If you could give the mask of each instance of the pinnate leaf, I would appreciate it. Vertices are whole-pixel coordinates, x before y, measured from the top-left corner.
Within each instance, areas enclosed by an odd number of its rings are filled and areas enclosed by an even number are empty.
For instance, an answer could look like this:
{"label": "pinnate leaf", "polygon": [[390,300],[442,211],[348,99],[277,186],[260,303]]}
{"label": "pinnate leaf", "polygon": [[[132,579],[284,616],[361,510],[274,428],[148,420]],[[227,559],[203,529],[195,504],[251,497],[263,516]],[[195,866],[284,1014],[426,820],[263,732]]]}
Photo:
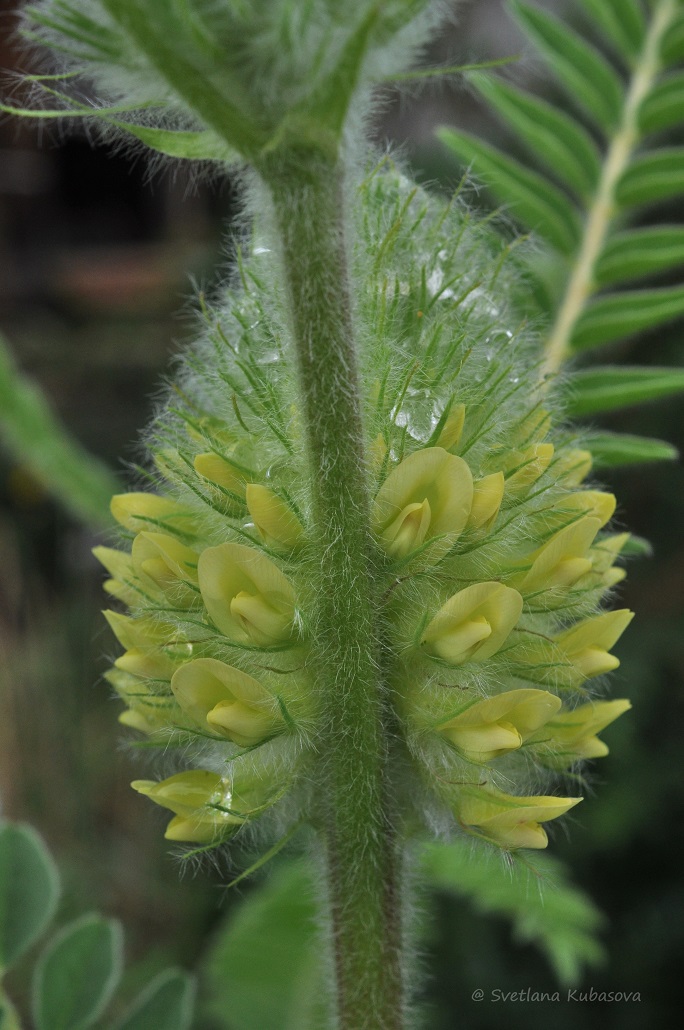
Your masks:
{"label": "pinnate leaf", "polygon": [[640,128],[643,133],[649,133],[668,129],[681,123],[684,119],[684,72],[675,72],[663,78],[648,95],[640,106],[638,119]]}
{"label": "pinnate leaf", "polygon": [[572,350],[582,350],[608,343],[627,337],[637,332],[656,327],[672,319],[684,314],[684,286],[648,290],[634,290],[600,296],[587,307],[577,323],[571,342]]}
{"label": "pinnate leaf", "polygon": [[512,0],[510,6],[513,14],[544,55],[551,69],[566,88],[570,97],[604,130],[611,130],[618,122],[623,100],[623,87],[616,73],[596,49],[560,20],[521,0]]}
{"label": "pinnate leaf", "polygon": [[670,461],[678,459],[678,450],[668,442],[657,439],[619,433],[604,432],[594,434],[584,439],[583,443],[592,453],[595,468],[604,468],[664,461]]}
{"label": "pinnate leaf", "polygon": [[596,147],[589,135],[577,122],[550,104],[493,77],[480,73],[468,76],[478,90],[505,120],[507,125],[515,129],[525,144],[561,181],[581,195],[586,194],[594,188],[600,172],[600,158]]}
{"label": "pinnate leaf", "polygon": [[445,128],[438,131],[439,139],[465,163],[472,163],[475,172],[487,185],[498,200],[509,207],[511,211],[526,227],[537,231],[564,253],[572,253],[579,242],[579,222],[575,211],[566,197],[554,186],[541,176],[477,138],[465,133]]}
{"label": "pinnate leaf", "polygon": [[643,12],[637,0],[581,0],[582,5],[622,55],[629,59],[638,53],[643,43],[646,27]]}
{"label": "pinnate leaf", "polygon": [[591,415],[626,407],[674,395],[684,392],[684,368],[666,367],[602,366],[580,370],[573,375],[568,392],[566,406],[569,416]]}

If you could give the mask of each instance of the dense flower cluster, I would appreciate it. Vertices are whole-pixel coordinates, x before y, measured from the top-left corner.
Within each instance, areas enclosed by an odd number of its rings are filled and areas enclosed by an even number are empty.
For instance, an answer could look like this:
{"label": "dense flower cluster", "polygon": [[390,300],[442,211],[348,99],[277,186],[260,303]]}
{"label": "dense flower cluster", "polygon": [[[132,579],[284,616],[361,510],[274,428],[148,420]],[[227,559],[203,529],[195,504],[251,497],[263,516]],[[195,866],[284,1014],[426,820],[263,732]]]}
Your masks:
{"label": "dense flower cluster", "polygon": [[[603,611],[602,604],[624,573],[614,565],[628,537],[606,529],[616,508],[613,496],[582,484],[592,467],[589,453],[546,412],[555,401],[540,392],[533,339],[509,302],[520,286],[505,248],[458,203],[447,209],[387,169],[368,178],[360,199],[359,239],[353,259],[363,351],[372,543],[386,686],[401,731],[395,793],[405,798],[406,823],[450,824],[506,849],[545,847],[545,823],[562,815],[582,799],[549,794],[552,778],[608,751],[597,735],[630,705],[592,697],[591,684],[619,664],[610,651],[631,619],[630,611]],[[111,575],[105,587],[130,613],[107,612],[111,627],[125,650],[107,677],[126,706],[121,721],[157,741],[166,759],[176,753],[182,769],[165,779],[135,781],[133,787],[173,813],[167,838],[218,844],[268,810],[295,812],[293,819],[316,819],[316,790],[307,769],[317,745],[317,671],[309,653],[312,583],[316,573],[311,543],[307,469],[284,314],[271,281],[273,255],[257,244],[241,266],[241,282],[206,318],[206,329],[152,434],[153,488],[114,497],[112,510],[129,541],[124,548],[97,547],[96,554]]]}

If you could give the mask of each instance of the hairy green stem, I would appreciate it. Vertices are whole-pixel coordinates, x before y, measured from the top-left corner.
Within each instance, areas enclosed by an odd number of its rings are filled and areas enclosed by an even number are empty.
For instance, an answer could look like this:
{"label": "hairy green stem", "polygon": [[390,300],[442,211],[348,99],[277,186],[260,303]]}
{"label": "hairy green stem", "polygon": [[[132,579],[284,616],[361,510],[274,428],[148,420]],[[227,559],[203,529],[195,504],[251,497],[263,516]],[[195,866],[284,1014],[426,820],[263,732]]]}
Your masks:
{"label": "hairy green stem", "polygon": [[354,316],[347,261],[342,173],[336,162],[307,154],[263,172],[271,191],[282,249],[283,271],[297,359],[303,420],[310,464],[317,575],[312,648],[318,685],[320,726],[316,786],[326,856],[332,940],[337,987],[338,1026],[343,1030],[399,1030],[403,1024],[403,1009],[399,875],[402,856],[392,815],[388,779],[391,712],[381,673],[381,636],[374,542],[370,530],[370,502],[365,461],[362,410],[354,332]]}
{"label": "hairy green stem", "polygon": [[663,38],[680,8],[676,0],[659,0],[653,12],[650,26],[627,89],[621,121],[609,145],[597,188],[587,213],[581,246],[545,348],[545,359],[542,371],[542,377],[556,373],[569,355],[571,338],[578,320],[595,289],[594,270],[616,212],[615,192],[620,179],[629,166],[640,137],[638,119],[640,106],[653,87],[654,80],[660,70],[660,49]]}

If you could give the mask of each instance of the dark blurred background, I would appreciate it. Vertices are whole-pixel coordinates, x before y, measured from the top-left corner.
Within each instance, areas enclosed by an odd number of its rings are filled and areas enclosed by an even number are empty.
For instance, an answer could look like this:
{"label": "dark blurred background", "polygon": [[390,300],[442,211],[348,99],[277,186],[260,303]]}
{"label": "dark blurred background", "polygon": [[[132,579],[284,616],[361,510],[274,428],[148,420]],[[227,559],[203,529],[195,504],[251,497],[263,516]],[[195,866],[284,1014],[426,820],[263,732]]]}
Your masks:
{"label": "dark blurred background", "polygon": [[[195,292],[193,281],[211,286],[231,258],[227,238],[237,203],[232,187],[193,181],[180,161],[149,177],[145,162],[91,143],[86,132],[5,118],[0,123],[0,325],[22,370],[40,384],[71,433],[126,481],[126,464],[139,458],[138,432],[149,419],[158,380],[192,331],[187,312]],[[606,965],[587,972],[584,989],[640,991],[640,1004],[478,1004],[470,1000],[473,990],[554,990],[552,972],[535,949],[514,942],[505,920],[486,919],[447,895],[438,899],[438,917],[425,963],[430,976],[431,1028],[542,1027],[550,1017],[560,1028],[578,1025],[629,1028],[651,1021],[672,1026],[678,1009],[684,914],[680,842],[684,809],[683,742],[684,475],[680,464],[628,469],[603,478],[619,497],[619,521],[653,543],[654,557],[633,562],[619,601],[639,614],[617,651],[624,664],[613,679],[613,696],[628,696],[635,709],[605,734],[612,752],[594,772],[595,794],[580,807],[567,838],[557,833],[552,847],[606,914]],[[0,450],[0,795],[5,815],[33,823],[52,846],[66,880],[64,918],[95,907],[124,920],[130,960],[129,990],[170,961],[196,967],[212,931],[229,909],[218,872],[182,879],[148,807],[127,785],[140,770],[140,756],[121,744],[118,709],[100,678],[114,645],[98,610],[106,606],[99,569],[90,553],[97,536],[65,514],[9,452]],[[461,171],[432,138],[435,125],[450,123],[502,140],[500,128],[465,88],[437,83],[409,93],[383,92],[374,130],[379,144],[397,143],[421,177],[441,187],[457,182]],[[458,63],[519,53],[522,43],[499,0],[477,0],[458,8],[459,15],[427,57],[430,62]],[[608,428],[662,437],[684,447],[682,402],[670,401],[602,419]],[[613,356],[635,362],[682,365],[683,324],[622,345]],[[0,0],[0,66],[10,71],[28,67],[12,38],[14,4]],[[550,89],[538,60],[518,66],[514,75],[542,91]]]}

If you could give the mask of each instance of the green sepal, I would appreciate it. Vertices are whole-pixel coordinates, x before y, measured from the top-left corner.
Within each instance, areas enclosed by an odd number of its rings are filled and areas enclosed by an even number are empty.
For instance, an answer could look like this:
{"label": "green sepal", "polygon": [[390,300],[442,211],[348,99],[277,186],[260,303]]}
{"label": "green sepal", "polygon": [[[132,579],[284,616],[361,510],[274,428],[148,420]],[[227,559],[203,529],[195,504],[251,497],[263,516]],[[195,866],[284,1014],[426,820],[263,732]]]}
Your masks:
{"label": "green sepal", "polygon": [[684,313],[684,286],[647,290],[633,290],[602,296],[590,303],[577,322],[571,341],[571,347],[573,351],[583,350],[609,343],[629,336],[637,332],[656,327]]}
{"label": "green sepal", "polygon": [[684,369],[675,367],[648,367],[617,366],[613,367],[595,367],[577,371],[571,379],[567,393],[566,410],[570,416],[581,416],[600,413],[639,404],[684,392]]}
{"label": "green sepal", "polygon": [[677,460],[679,455],[676,447],[666,441],[620,433],[603,432],[593,434],[583,440],[583,444],[591,452],[595,468],[605,468],[665,461]]}
{"label": "green sepal", "polygon": [[638,54],[642,46],[646,32],[646,25],[642,10],[636,0],[579,0],[584,8],[615,46],[620,54],[628,60]]}
{"label": "green sepal", "polygon": [[97,914],[89,914],[65,927],[41,956],[34,973],[33,982],[33,1014],[37,1030],[86,1030],[97,1021],[109,1002],[121,976],[123,960],[122,930],[118,922],[106,919]]}
{"label": "green sepal", "polygon": [[684,192],[684,147],[669,147],[645,154],[635,159],[617,184],[615,196],[618,204],[624,207],[648,204],[675,197]]}
{"label": "green sepal", "polygon": [[684,72],[678,71],[663,78],[646,97],[639,108],[638,121],[641,132],[645,134],[664,130],[680,124],[684,116]]}
{"label": "green sepal", "polygon": [[43,933],[54,916],[60,892],[59,877],[54,861],[39,836],[30,826],[3,822],[0,826],[0,974],[14,963]]}
{"label": "green sepal", "polygon": [[193,978],[180,970],[168,969],[156,976],[136,1000],[121,1021],[115,1025],[115,1030],[189,1030],[193,1017],[195,986]]}
{"label": "green sepal", "polygon": [[523,143],[562,181],[580,195],[587,195],[595,186],[600,174],[601,159],[593,140],[576,121],[550,104],[491,76],[474,73],[468,78],[504,119],[506,124],[517,131]]}
{"label": "green sepal", "polygon": [[651,228],[643,228],[625,231],[615,235],[607,242],[596,264],[594,271],[597,284],[602,287],[652,275],[684,264],[684,226],[659,226]]}
{"label": "green sepal", "polygon": [[564,253],[572,254],[578,245],[580,236],[579,218],[567,197],[547,180],[478,138],[449,128],[441,128],[437,134],[441,141],[465,163],[472,163],[477,175],[482,178],[498,201],[510,207],[511,211],[526,227],[537,231]]}
{"label": "green sepal", "polygon": [[623,87],[616,73],[598,51],[565,23],[534,6],[518,0],[510,0],[509,6],[514,16],[544,55],[551,70],[566,88],[570,97],[604,130],[611,131],[618,122],[623,102]]}

